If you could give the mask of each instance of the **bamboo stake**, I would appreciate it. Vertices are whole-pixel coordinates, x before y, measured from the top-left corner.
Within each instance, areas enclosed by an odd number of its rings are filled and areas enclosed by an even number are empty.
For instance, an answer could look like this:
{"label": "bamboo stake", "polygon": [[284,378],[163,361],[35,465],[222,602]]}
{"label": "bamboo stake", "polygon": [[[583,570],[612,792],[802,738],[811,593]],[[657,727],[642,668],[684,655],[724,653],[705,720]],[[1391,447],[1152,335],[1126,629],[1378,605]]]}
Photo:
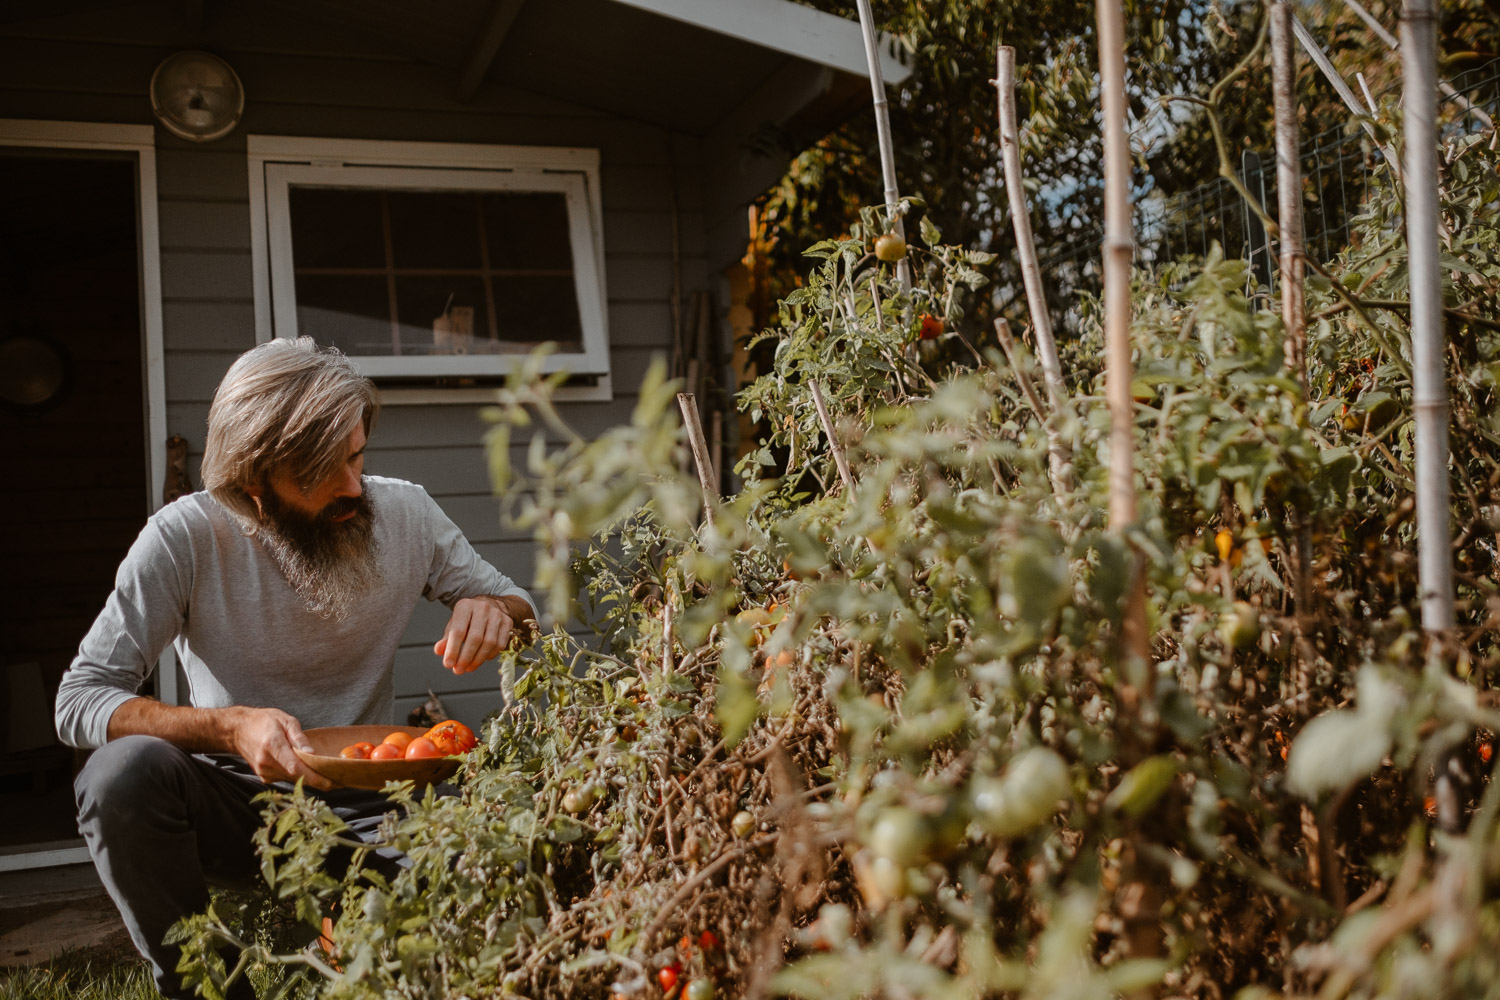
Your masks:
{"label": "bamboo stake", "polygon": [[[1345,0],[1346,5],[1358,15],[1377,37],[1393,51],[1399,51],[1399,41],[1357,0]],[[1443,94],[1457,103],[1467,112],[1472,114],[1481,121],[1487,130],[1494,127],[1491,117],[1482,109],[1474,105],[1445,80],[1439,77],[1437,85]],[[1370,101],[1373,113],[1375,103]]]}
{"label": "bamboo stake", "polygon": [[[879,56],[879,47],[869,0],[857,0],[871,86],[884,187],[884,197],[892,232],[904,240],[904,224],[898,213],[900,198],[895,169],[895,162],[888,107]],[[912,282],[909,262],[904,258],[897,263],[897,277],[903,291],[910,291]]]}
{"label": "bamboo stake", "polygon": [[706,523],[712,528],[714,522],[714,507],[718,498],[717,487],[712,478],[713,463],[709,454],[694,394],[690,393],[677,393],[677,399],[682,412],[691,450],[694,458],[703,494]]}
{"label": "bamboo stake", "polygon": [[[1304,403],[1307,397],[1306,346],[1305,249],[1295,59],[1296,45],[1292,28],[1293,10],[1290,0],[1273,0],[1269,11],[1277,169],[1279,249],[1285,365],[1298,386]],[[1293,580],[1294,607],[1299,618],[1311,609],[1311,530],[1299,510],[1290,542],[1289,562]]]}
{"label": "bamboo stake", "polygon": [[[1127,131],[1128,108],[1125,93],[1124,18],[1120,0],[1106,0],[1097,6],[1100,70],[1100,85],[1104,133],[1105,237],[1102,251],[1106,350],[1106,391],[1111,421],[1109,445],[1109,511],[1111,528],[1122,534],[1137,523],[1137,512],[1133,473],[1133,443],[1134,401],[1131,394],[1132,364],[1130,338],[1133,235],[1130,195],[1131,163]],[[1137,571],[1128,590],[1122,630],[1125,655],[1145,663],[1149,656],[1144,615],[1144,577]],[[1143,678],[1149,679],[1149,671],[1141,670]]]}
{"label": "bamboo stake", "polygon": [[1442,285],[1439,267],[1439,222],[1436,111],[1436,12],[1434,0],[1406,0],[1401,26],[1401,49],[1404,81],[1405,183],[1413,361],[1416,505],[1419,546],[1419,573],[1423,627],[1431,635],[1446,634],[1455,627],[1448,475],[1448,398],[1444,365]]}
{"label": "bamboo stake", "polygon": [[1015,95],[1015,49],[1009,46],[1000,46],[997,51],[997,80],[1002,161],[1017,248],[1039,360],[1042,366],[1050,413],[1039,416],[1048,429],[1049,469],[1055,492],[1061,497],[1071,490],[1070,456],[1054,425],[1066,404],[1067,394],[1052,328],[1024,190],[1019,147]]}
{"label": "bamboo stake", "polygon": [[1277,166],[1280,272],[1282,287],[1282,312],[1286,338],[1285,363],[1306,395],[1305,261],[1298,122],[1297,118],[1295,48],[1292,26],[1293,12],[1290,0],[1273,0],[1270,17]]}
{"label": "bamboo stake", "polygon": [[841,480],[845,489],[846,496],[852,495],[854,484],[850,467],[846,456],[836,437],[835,428],[825,402],[820,385],[816,380],[811,380],[810,386],[813,399],[819,420],[829,444]]}
{"label": "bamboo stake", "polygon": [[1291,25],[1297,40],[1351,112],[1360,119],[1360,124],[1388,162],[1394,174],[1400,176],[1400,163],[1393,150],[1380,142],[1371,123],[1365,119],[1367,113],[1360,105],[1359,100],[1333,65],[1317,40],[1305,26],[1293,16],[1291,20]]}

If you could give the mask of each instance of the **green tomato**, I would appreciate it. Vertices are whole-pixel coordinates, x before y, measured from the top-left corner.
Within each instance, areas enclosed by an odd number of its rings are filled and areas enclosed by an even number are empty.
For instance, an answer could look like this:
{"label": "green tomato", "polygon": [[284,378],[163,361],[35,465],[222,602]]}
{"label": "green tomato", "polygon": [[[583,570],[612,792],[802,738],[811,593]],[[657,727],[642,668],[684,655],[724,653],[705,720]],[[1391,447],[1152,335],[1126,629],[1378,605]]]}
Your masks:
{"label": "green tomato", "polygon": [[877,858],[887,859],[902,868],[920,863],[924,860],[932,842],[932,830],[926,818],[911,808],[897,805],[883,809],[871,829],[867,843]]}
{"label": "green tomato", "polygon": [[906,256],[907,250],[907,244],[902,237],[894,233],[886,233],[877,238],[874,245],[874,253],[882,262],[893,263],[898,262]]}
{"label": "green tomato", "polygon": [[699,978],[691,981],[686,988],[684,995],[685,1000],[711,1000],[714,996],[714,984],[712,980],[705,978]]}
{"label": "green tomato", "polygon": [[1221,616],[1219,623],[1220,638],[1233,650],[1242,651],[1252,648],[1259,638],[1260,634],[1259,614],[1255,606],[1243,601],[1236,601],[1228,612]]}
{"label": "green tomato", "polygon": [[746,838],[754,831],[756,824],[754,816],[748,811],[742,810],[735,814],[731,822],[731,829],[735,837],[742,839]]}
{"label": "green tomato", "polygon": [[1053,815],[1059,801],[1070,793],[1070,778],[1066,763],[1053,750],[1039,747],[1026,750],[1016,756],[1003,778],[978,778],[971,787],[971,801],[976,821],[990,834],[1000,837],[1018,837],[1030,832]]}

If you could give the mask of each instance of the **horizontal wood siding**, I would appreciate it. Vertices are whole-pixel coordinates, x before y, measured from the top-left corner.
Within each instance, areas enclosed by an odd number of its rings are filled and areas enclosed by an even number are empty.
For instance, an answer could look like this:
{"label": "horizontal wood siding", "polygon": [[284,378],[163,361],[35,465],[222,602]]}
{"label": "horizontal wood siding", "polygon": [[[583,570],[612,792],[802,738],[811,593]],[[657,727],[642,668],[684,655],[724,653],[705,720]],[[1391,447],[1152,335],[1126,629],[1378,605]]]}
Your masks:
{"label": "horizontal wood siding", "polygon": [[[206,26],[195,32],[171,5],[100,10],[0,25],[0,117],[150,124],[147,84],[158,61],[179,48],[209,48],[233,65],[245,83],[247,105],[241,128],[225,139],[198,147],[158,130],[157,149],[168,427],[190,441],[190,474],[197,485],[207,412],[215,387],[236,356],[255,343],[245,134],[588,147],[600,149],[613,401],[563,405],[562,414],[588,436],[630,419],[638,386],[653,357],[664,355],[670,346],[674,201],[684,297],[708,282],[698,140],[533,93],[485,85],[469,105],[455,102],[456,74],[383,51],[380,40],[298,17],[287,7],[216,3]],[[533,586],[533,544],[524,532],[502,526],[488,478],[479,405],[387,406],[371,442],[366,468],[371,472],[422,483],[489,560],[525,585]],[[491,665],[459,678],[443,670],[430,650],[447,618],[441,606],[422,606],[407,629],[397,661],[398,708],[403,712],[436,690],[457,717],[474,724],[499,704],[497,677]]]}

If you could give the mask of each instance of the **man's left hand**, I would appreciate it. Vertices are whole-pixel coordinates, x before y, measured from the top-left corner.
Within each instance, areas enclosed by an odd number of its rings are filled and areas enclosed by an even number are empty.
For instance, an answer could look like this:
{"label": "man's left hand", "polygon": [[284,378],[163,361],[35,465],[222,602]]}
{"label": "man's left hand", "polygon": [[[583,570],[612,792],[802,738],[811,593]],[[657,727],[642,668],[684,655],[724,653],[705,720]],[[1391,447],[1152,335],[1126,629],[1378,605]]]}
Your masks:
{"label": "man's left hand", "polygon": [[507,647],[518,622],[531,619],[531,609],[524,600],[514,597],[481,596],[460,599],[455,604],[443,636],[433,647],[434,654],[443,658],[443,666],[457,674],[466,674],[496,656]]}

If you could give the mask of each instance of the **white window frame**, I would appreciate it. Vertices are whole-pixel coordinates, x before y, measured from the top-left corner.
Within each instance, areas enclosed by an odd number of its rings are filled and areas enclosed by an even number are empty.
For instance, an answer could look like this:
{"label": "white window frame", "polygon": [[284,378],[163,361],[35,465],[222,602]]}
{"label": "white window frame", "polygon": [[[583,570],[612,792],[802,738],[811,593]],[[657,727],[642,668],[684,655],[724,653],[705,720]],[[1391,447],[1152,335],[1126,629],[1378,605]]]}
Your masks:
{"label": "white window frame", "polygon": [[[561,192],[567,201],[583,352],[551,355],[544,364],[545,371],[568,371],[594,377],[594,384],[564,387],[560,397],[578,400],[608,400],[612,397],[598,149],[328,139],[251,135],[247,137],[250,193],[252,260],[257,342],[298,335],[288,194],[290,184],[425,190],[524,190]],[[372,377],[491,377],[507,375],[526,355],[471,354],[462,356],[350,356],[361,371]],[[384,384],[380,392],[385,403],[473,402],[493,400],[491,389],[410,388]]]}

